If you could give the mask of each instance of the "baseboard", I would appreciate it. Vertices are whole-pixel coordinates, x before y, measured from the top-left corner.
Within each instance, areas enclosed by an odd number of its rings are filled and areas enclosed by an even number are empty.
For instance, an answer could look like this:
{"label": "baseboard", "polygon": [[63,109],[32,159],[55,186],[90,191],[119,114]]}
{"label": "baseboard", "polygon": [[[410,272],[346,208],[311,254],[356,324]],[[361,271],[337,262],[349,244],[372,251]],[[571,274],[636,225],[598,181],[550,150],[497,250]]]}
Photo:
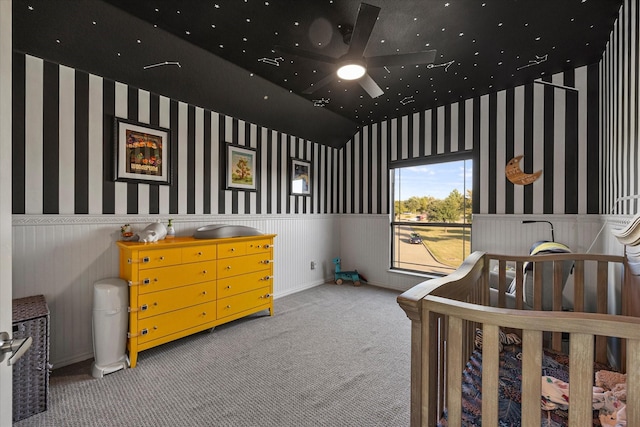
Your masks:
{"label": "baseboard", "polygon": [[[56,361],[51,363],[53,369],[58,369],[70,365],[84,361],[89,359],[93,359],[94,355],[93,352],[86,352],[79,355],[74,356],[69,358]],[[90,371],[87,373],[90,374]]]}
{"label": "baseboard", "polygon": [[306,284],[303,285],[292,290],[288,290],[283,292],[274,293],[274,300],[285,296],[297,293],[302,291],[307,290],[312,288],[323,284],[327,282],[327,279],[324,280],[316,281]]}

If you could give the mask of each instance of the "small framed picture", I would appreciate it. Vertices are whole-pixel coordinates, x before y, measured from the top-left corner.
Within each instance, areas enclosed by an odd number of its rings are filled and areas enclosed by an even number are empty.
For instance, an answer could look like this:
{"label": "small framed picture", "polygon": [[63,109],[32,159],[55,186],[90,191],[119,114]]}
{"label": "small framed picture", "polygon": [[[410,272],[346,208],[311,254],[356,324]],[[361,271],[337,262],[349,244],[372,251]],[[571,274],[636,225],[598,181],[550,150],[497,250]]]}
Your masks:
{"label": "small framed picture", "polygon": [[119,118],[114,119],[114,150],[113,177],[114,181],[123,181],[139,183],[171,185],[171,161],[170,130]]}
{"label": "small framed picture", "polygon": [[290,174],[290,193],[293,195],[297,195],[310,196],[312,187],[311,176],[311,163],[308,161],[293,158],[291,159]]}
{"label": "small framed picture", "polygon": [[249,191],[257,191],[257,184],[256,180],[258,175],[256,156],[257,154],[255,149],[237,145],[227,144],[226,179],[226,189],[237,189]]}

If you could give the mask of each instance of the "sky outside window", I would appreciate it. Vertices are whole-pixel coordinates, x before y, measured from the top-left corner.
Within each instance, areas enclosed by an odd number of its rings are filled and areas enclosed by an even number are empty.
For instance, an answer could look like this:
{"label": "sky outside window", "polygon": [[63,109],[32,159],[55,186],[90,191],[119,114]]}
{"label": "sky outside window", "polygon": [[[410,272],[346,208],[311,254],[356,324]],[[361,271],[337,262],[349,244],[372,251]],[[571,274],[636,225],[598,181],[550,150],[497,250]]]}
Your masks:
{"label": "sky outside window", "polygon": [[418,197],[431,196],[437,199],[445,199],[456,188],[463,196],[467,191],[472,189],[472,160],[457,161],[442,163],[399,168],[395,170],[395,200],[400,200],[405,201],[412,197]]}

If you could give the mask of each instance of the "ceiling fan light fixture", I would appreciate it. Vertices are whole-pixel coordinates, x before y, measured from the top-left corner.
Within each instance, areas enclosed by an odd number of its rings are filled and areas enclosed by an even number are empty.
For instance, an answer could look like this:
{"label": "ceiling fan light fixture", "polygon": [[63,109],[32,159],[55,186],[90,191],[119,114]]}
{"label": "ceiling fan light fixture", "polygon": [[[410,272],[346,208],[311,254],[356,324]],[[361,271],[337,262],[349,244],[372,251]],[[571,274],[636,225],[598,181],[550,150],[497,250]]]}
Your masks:
{"label": "ceiling fan light fixture", "polygon": [[366,69],[363,64],[356,62],[348,62],[343,64],[338,68],[337,73],[338,77],[344,80],[355,80],[360,78],[365,75]]}

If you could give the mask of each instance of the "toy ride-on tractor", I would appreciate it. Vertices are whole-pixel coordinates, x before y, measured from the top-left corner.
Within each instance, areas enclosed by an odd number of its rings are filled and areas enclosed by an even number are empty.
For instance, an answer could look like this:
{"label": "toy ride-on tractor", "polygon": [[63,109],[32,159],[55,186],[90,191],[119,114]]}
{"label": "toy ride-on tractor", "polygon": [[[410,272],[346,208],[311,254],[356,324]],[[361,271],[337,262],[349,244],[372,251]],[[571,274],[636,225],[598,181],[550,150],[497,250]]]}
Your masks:
{"label": "toy ride-on tractor", "polygon": [[341,260],[338,256],[332,260],[335,265],[335,274],[334,279],[336,284],[340,285],[346,280],[352,281],[354,286],[361,286],[361,280],[367,281],[367,279],[363,276],[356,270],[352,271],[341,271]]}

